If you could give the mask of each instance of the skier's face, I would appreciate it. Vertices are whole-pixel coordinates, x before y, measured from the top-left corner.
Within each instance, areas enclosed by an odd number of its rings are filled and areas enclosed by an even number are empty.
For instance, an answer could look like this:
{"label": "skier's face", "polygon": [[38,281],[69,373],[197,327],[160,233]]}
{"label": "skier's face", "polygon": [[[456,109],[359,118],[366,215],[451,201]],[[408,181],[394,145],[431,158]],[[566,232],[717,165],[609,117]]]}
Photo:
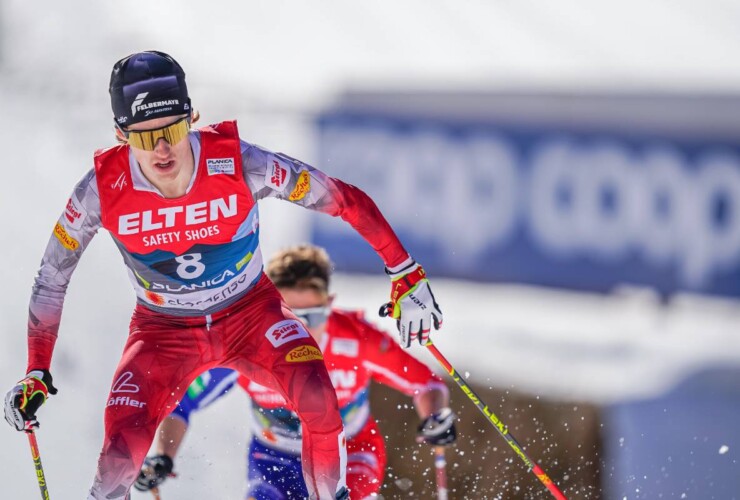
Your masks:
{"label": "skier's face", "polygon": [[[194,168],[193,153],[186,133],[185,137],[179,136],[180,140],[174,144],[167,141],[165,137],[159,137],[154,143],[151,151],[131,146],[132,152],[146,178],[168,197],[184,195],[186,188],[190,181]],[[126,129],[130,132],[155,130],[170,126],[181,121],[185,116],[178,117],[166,117],[149,120],[132,125]]]}
{"label": "skier's face", "polygon": [[322,292],[312,288],[287,288],[281,287],[279,290],[285,302],[306,326],[313,338],[318,342],[325,331],[326,325],[326,319],[328,315],[329,309],[334,297],[325,292]]}

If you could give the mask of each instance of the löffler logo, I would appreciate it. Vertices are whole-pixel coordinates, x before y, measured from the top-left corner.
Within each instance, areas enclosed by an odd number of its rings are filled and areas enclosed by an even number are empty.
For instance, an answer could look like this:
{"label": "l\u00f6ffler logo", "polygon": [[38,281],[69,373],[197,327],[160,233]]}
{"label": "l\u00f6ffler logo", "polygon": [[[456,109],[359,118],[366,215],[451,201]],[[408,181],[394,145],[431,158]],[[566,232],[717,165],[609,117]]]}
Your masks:
{"label": "l\u00f6ffler logo", "polygon": [[133,372],[128,371],[120,375],[113,385],[111,393],[137,393],[140,391],[140,387],[135,384],[129,383],[133,376]]}

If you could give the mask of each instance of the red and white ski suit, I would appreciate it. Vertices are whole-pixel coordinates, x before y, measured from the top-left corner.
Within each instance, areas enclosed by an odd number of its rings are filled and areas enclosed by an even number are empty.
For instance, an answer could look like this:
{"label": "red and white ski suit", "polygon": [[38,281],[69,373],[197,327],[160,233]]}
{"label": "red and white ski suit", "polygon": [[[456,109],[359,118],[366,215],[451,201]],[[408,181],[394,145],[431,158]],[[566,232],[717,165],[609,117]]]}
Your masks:
{"label": "red and white ski suit", "polygon": [[403,262],[409,256],[373,202],[361,191],[285,155],[275,154],[240,140],[235,121],[192,131],[189,136],[197,166],[185,196],[167,200],[144,177],[128,146],[118,146],[95,153],[95,166],[76,187],[54,229],[33,287],[28,323],[29,369],[49,369],[66,289],[78,261],[98,228],[108,229],[122,255],[138,299],[122,358],[115,372],[105,411],[105,439],[91,493],[93,499],[126,499],[160,421],[170,413],[192,380],[205,369],[225,365],[280,393],[303,420],[303,472],[312,498],[331,498],[344,481],[344,436],[335,393],[323,362],[313,355],[318,346],[281,301],[279,294],[262,272],[257,199],[274,197],[345,219],[367,240],[389,268]]}
{"label": "red and white ski suit", "polygon": [[[377,493],[382,485],[386,462],[385,444],[379,429],[370,412],[369,393],[371,381],[379,382],[414,398],[433,389],[447,393],[447,387],[428,367],[413,357],[386,334],[366,321],[359,312],[332,310],[320,346],[329,375],[335,389],[347,440],[347,482],[352,499],[363,499]],[[274,411],[286,407],[286,401],[281,394],[242,374],[237,381],[248,393],[252,401],[251,428],[254,437],[265,446],[285,453],[297,455],[301,453],[301,440],[304,436],[295,416],[289,417]]]}

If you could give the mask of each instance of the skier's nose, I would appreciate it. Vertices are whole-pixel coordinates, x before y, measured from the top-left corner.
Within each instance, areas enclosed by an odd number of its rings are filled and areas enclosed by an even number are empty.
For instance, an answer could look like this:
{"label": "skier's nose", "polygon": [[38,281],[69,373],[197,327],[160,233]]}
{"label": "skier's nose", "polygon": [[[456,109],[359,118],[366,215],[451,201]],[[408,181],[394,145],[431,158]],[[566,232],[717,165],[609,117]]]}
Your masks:
{"label": "skier's nose", "polygon": [[157,155],[162,156],[168,156],[171,150],[171,145],[163,138],[159,138],[155,146],[154,151]]}

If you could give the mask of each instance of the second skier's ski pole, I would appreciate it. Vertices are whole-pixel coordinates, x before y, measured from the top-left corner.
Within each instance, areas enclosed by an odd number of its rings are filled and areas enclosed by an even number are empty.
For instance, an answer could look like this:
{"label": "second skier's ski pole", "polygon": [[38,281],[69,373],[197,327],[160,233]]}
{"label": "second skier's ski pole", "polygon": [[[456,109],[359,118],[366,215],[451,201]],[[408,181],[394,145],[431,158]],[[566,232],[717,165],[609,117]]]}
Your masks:
{"label": "second skier's ski pole", "polygon": [[37,442],[33,429],[31,429],[26,431],[27,434],[36,472],[37,479],[41,494],[41,498],[44,500],[49,500],[49,493],[41,460]]}
{"label": "second skier's ski pole", "polygon": [[445,447],[441,446],[435,446],[434,449],[435,471],[437,490],[437,500],[447,500],[448,496],[446,466]]}
{"label": "second skier's ski pole", "polygon": [[525,464],[537,477],[556,499],[561,500],[568,500],[564,495],[541,468],[527,455],[519,444],[509,432],[507,427],[481,400],[469,386],[466,382],[433,344],[430,339],[426,345],[427,348],[436,359],[445,369],[460,388],[493,425],[509,445]]}

